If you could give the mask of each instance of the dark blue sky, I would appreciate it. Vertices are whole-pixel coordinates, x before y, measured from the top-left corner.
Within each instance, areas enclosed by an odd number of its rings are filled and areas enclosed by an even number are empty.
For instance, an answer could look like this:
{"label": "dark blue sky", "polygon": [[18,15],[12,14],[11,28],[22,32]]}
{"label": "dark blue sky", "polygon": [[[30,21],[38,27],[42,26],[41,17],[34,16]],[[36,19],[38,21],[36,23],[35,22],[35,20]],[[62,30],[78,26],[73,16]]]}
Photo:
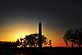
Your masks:
{"label": "dark blue sky", "polygon": [[[63,29],[62,28],[72,27],[75,26],[75,27],[80,26],[81,28],[82,24],[82,19],[80,18],[82,18],[81,14],[82,10],[81,12],[82,7],[81,6],[81,2],[77,0],[78,1],[74,0],[75,1],[71,0],[54,0],[56,1],[52,0],[54,1],[50,0],[42,0],[44,1],[40,0],[36,0],[38,1],[33,0],[27,1],[29,0],[23,1],[25,0],[15,1],[16,0],[10,1],[12,0],[8,1],[7,0],[3,1],[0,1],[0,9],[1,7],[0,12],[0,23],[4,23],[0,25],[4,25],[5,22],[10,22],[14,20],[15,21],[16,20],[26,20],[35,21],[40,20],[48,24],[48,26],[55,28],[55,27]],[[26,17],[24,18],[19,18],[21,17]],[[12,18],[9,18],[10,17]],[[14,19],[13,18],[14,16]]]}

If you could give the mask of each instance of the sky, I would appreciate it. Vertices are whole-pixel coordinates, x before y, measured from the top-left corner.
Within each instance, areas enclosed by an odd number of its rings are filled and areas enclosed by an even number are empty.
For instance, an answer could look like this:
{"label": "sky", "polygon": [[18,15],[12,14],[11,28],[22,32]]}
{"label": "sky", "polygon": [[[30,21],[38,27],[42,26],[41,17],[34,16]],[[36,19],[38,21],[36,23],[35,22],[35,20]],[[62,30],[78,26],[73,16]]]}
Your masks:
{"label": "sky", "polygon": [[81,15],[82,13],[81,8],[82,10],[81,4],[82,6],[81,1],[77,0],[11,0],[13,1],[9,0],[4,0],[0,1],[0,41],[16,41],[17,39],[22,37],[23,38],[26,36],[24,35],[28,35],[34,33],[38,33],[38,24],[40,20],[42,23],[42,27],[43,35],[47,37],[50,40],[52,40],[52,45],[55,46],[65,46],[65,44],[63,40],[63,37],[66,31],[67,30],[73,28],[82,28],[82,15]]}

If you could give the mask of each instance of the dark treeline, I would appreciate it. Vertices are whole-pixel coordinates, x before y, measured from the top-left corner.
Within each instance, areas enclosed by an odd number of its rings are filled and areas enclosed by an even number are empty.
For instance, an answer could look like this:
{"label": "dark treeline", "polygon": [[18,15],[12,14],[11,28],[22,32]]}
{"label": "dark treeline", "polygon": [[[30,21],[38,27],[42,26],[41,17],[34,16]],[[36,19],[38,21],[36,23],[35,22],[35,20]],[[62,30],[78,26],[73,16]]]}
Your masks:
{"label": "dark treeline", "polygon": [[0,48],[3,48],[1,49],[6,48],[16,48],[17,44],[14,42],[10,42],[4,41],[0,41]]}
{"label": "dark treeline", "polygon": [[[17,41],[13,42],[1,41],[0,42],[0,48],[14,48],[27,47],[38,47],[38,40],[39,42],[38,35],[40,35],[36,33],[36,34],[25,35],[27,36],[24,38],[17,39]],[[46,38],[43,34],[42,36],[42,46],[44,47],[48,46],[46,47],[52,47],[51,42],[51,40],[48,40],[47,37]]]}

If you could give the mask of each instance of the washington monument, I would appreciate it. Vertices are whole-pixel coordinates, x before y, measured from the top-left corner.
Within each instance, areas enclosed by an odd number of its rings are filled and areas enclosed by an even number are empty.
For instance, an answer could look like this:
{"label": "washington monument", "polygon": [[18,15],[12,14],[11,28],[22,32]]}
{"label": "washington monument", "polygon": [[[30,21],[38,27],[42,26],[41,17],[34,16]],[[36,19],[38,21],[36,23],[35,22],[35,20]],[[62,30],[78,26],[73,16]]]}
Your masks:
{"label": "washington monument", "polygon": [[39,34],[38,39],[39,37],[39,43],[38,45],[41,49],[42,45],[42,25],[40,21],[39,23]]}

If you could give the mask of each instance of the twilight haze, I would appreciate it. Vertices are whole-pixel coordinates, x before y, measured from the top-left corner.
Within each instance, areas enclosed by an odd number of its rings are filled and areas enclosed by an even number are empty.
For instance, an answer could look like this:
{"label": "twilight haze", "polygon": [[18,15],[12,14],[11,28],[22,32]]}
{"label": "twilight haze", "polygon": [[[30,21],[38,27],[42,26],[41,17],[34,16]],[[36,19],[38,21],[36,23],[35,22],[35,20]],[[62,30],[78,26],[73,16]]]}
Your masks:
{"label": "twilight haze", "polygon": [[26,35],[34,33],[37,33],[38,31],[38,24],[40,20],[42,23],[43,29],[43,33],[48,39],[52,40],[52,45],[55,46],[65,46],[65,44],[63,40],[63,38],[65,31],[71,28],[82,28],[82,21],[81,17],[82,19],[81,12],[82,14],[81,8],[82,10],[81,3],[81,2],[77,0],[78,1],[74,0],[75,1],[71,0],[54,0],[56,1],[52,0],[54,1],[50,0],[36,0],[38,1],[34,0],[18,0],[20,1],[15,0],[17,1],[13,0],[14,1],[8,0],[3,0],[5,1],[0,1],[0,41],[16,41],[17,39],[22,37],[23,39],[25,36]]}

